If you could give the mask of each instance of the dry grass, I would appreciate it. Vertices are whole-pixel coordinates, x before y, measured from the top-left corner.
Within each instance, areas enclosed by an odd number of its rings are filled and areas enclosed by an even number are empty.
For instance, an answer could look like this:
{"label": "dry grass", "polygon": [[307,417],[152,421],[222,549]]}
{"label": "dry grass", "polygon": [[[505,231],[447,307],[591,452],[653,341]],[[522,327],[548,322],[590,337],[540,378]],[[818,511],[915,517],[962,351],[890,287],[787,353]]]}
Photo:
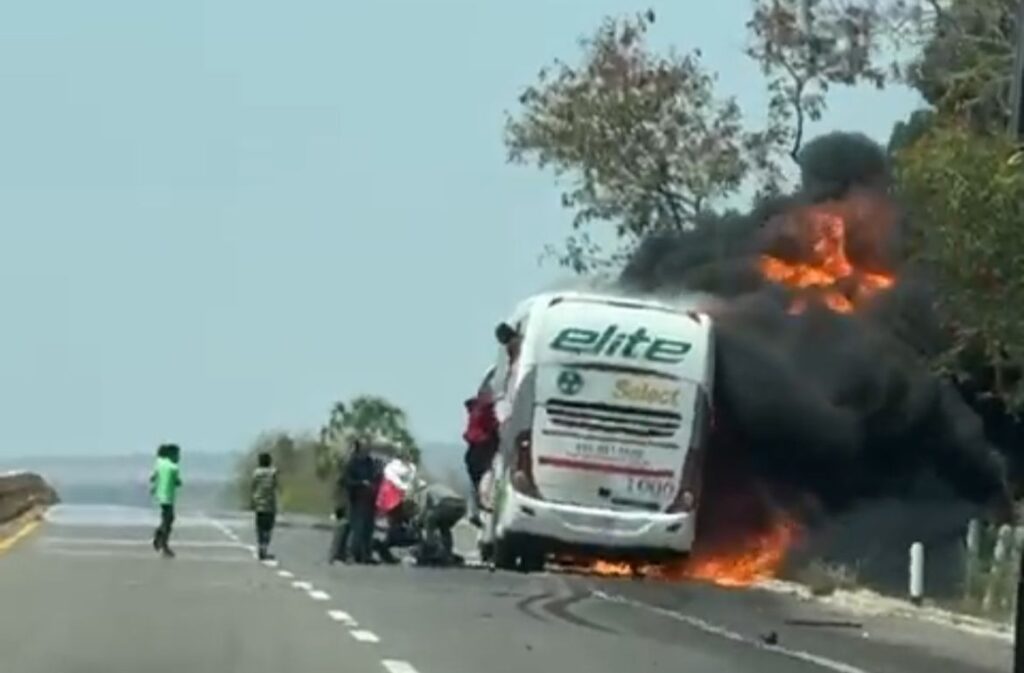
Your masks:
{"label": "dry grass", "polygon": [[837,563],[831,563],[821,559],[813,559],[794,573],[794,579],[805,586],[816,596],[828,596],[839,590],[853,590],[857,588],[858,572],[856,568]]}

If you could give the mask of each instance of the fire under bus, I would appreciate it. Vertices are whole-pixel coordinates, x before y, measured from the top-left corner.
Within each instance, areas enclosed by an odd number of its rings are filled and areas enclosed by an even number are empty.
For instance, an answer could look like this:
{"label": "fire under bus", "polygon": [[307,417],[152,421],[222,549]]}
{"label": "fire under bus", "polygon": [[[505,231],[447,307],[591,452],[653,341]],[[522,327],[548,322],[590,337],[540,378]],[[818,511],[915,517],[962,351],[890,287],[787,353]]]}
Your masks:
{"label": "fire under bus", "polygon": [[481,485],[481,501],[487,515],[479,544],[482,557],[501,569],[540,570],[549,558],[600,559],[643,565],[688,556],[694,541],[703,457],[710,427],[713,377],[713,334],[711,318],[693,308],[587,293],[566,292],[538,295],[520,304],[506,324],[516,329],[520,346],[513,361],[503,346],[483,385],[494,395],[500,427],[500,447],[491,470]]}

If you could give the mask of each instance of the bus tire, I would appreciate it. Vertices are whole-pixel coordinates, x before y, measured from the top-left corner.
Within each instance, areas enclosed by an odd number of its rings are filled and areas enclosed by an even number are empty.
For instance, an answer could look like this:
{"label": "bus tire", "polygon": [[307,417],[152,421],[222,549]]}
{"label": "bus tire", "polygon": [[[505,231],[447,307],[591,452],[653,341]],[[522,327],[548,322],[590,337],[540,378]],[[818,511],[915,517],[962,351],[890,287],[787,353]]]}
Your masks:
{"label": "bus tire", "polygon": [[515,543],[505,538],[495,538],[493,545],[493,564],[497,569],[504,570],[513,571],[517,569],[518,555]]}
{"label": "bus tire", "polygon": [[538,545],[531,545],[521,555],[521,568],[524,573],[535,573],[544,571],[546,563],[546,554],[543,548]]}

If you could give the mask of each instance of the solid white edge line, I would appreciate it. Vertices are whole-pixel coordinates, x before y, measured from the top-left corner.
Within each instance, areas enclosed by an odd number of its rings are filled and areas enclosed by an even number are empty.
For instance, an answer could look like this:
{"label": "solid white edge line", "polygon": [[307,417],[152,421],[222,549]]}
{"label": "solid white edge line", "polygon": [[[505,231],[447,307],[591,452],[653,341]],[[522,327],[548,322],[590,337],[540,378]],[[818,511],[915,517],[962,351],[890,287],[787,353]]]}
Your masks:
{"label": "solid white edge line", "polygon": [[311,599],[319,601],[326,601],[330,600],[330,595],[324,591],[318,590],[310,590],[308,593]]}
{"label": "solid white edge line", "polygon": [[[140,539],[74,537],[51,536],[41,537],[41,542],[46,545],[76,547],[84,546],[99,547],[148,547],[152,546],[152,541]],[[231,549],[244,548],[244,545],[232,541],[220,542],[174,539],[174,548],[188,548]]]}
{"label": "solid white edge line", "polygon": [[596,598],[610,602],[623,604],[636,608],[646,610],[683,623],[702,632],[770,652],[808,663],[839,673],[870,673],[867,670],[848,664],[804,651],[787,648],[779,645],[769,645],[759,640],[752,639],[730,630],[713,624],[697,617],[655,606],[596,590],[591,593]]}
{"label": "solid white edge line", "polygon": [[407,662],[400,660],[388,660],[386,659],[381,662],[385,668],[390,673],[418,673],[417,669]]}
{"label": "solid white edge line", "polygon": [[379,643],[380,641],[379,637],[371,631],[365,630],[353,630],[349,632],[352,637],[358,641],[369,643]]}

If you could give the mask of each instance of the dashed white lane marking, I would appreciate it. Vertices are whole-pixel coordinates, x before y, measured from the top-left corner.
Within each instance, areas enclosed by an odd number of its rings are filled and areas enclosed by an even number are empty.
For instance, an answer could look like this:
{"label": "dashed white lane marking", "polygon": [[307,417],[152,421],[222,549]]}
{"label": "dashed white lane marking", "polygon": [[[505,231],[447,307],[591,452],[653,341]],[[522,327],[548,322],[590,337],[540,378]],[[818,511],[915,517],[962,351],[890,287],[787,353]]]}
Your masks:
{"label": "dashed white lane marking", "polygon": [[386,670],[390,673],[418,673],[416,669],[408,662],[400,660],[390,660],[386,659],[381,662]]}
{"label": "dashed white lane marking", "polygon": [[326,601],[330,600],[330,595],[324,591],[316,590],[312,590],[307,593],[313,600],[322,601]]}
{"label": "dashed white lane marking", "polygon": [[367,630],[353,630],[349,632],[353,638],[361,642],[372,643],[377,643],[381,641],[378,636],[372,632]]}
{"label": "dashed white lane marking", "polygon": [[271,560],[265,560],[262,562],[264,566],[271,568],[275,568],[278,567],[279,563],[277,560],[269,559]]}
{"label": "dashed white lane marking", "polygon": [[357,626],[357,622],[346,612],[341,610],[331,610],[326,614],[333,620],[344,624],[351,627]]}
{"label": "dashed white lane marking", "polygon": [[731,641],[745,644],[759,649],[816,665],[837,673],[869,673],[867,670],[848,664],[804,651],[792,649],[776,645],[769,645],[759,640],[752,639],[725,628],[696,617],[606,593],[602,591],[593,591],[592,596],[606,601],[627,605],[637,609],[646,610],[683,623],[702,632],[724,638]]}
{"label": "dashed white lane marking", "polygon": [[310,582],[302,581],[292,581],[292,587],[300,590],[307,591],[311,591],[313,587]]}
{"label": "dashed white lane marking", "polygon": [[294,577],[293,573],[287,570],[279,570],[277,573],[278,576],[284,578],[289,578],[289,579]]}
{"label": "dashed white lane marking", "polygon": [[237,542],[240,542],[239,536],[230,528],[226,524],[203,513],[201,515],[207,523],[221,532],[227,537]]}

